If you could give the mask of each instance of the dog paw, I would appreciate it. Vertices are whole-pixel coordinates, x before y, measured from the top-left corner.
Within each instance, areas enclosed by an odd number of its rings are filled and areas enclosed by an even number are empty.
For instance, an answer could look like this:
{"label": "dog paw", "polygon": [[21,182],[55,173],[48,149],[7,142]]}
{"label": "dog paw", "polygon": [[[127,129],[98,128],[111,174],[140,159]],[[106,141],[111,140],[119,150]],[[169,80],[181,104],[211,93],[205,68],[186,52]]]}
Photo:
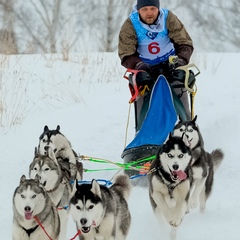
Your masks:
{"label": "dog paw", "polygon": [[181,217],[173,216],[171,220],[170,218],[169,221],[168,221],[170,225],[174,227],[178,227],[181,223],[182,222],[182,218]]}
{"label": "dog paw", "polygon": [[181,223],[181,219],[175,219],[170,221],[169,220],[169,224],[174,227],[178,227]]}

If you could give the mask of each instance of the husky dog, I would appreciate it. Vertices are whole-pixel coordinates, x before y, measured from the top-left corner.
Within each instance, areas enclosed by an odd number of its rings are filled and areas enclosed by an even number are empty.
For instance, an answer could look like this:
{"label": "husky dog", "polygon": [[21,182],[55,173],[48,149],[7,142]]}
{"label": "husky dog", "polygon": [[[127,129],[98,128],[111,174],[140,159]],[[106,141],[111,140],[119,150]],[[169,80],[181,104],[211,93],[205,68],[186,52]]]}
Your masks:
{"label": "husky dog", "polygon": [[43,185],[46,191],[58,210],[61,226],[61,230],[59,240],[65,240],[66,238],[67,228],[67,224],[69,212],[65,207],[68,206],[71,192],[71,187],[69,179],[64,175],[58,161],[57,160],[53,151],[50,147],[45,147],[47,150],[46,155],[40,155],[35,148],[35,156],[32,162],[29,167],[29,174],[31,178],[35,178],[38,174],[40,183]]}
{"label": "husky dog", "polygon": [[70,211],[73,218],[76,223],[78,228],[81,232],[80,236],[80,240],[91,240],[95,239],[108,240],[125,240],[130,227],[131,218],[128,206],[127,200],[129,196],[131,188],[130,180],[127,175],[117,175],[114,181],[110,188],[102,185],[99,185],[97,181],[93,179],[91,183],[78,185],[78,183],[75,184],[76,190],[70,201]]}
{"label": "husky dog", "polygon": [[55,155],[58,160],[62,160],[60,162],[63,169],[70,174],[70,180],[81,179],[82,179],[83,172],[83,168],[82,163],[78,161],[78,157],[77,153],[73,150],[70,143],[67,139],[60,131],[60,126],[58,125],[55,130],[49,130],[47,124],[44,128],[43,133],[40,135],[39,140],[38,150],[40,154],[46,154],[45,146],[51,147],[54,151]]}
{"label": "husky dog", "polygon": [[192,159],[191,150],[184,142],[183,137],[175,137],[170,134],[169,133],[169,137],[166,141],[161,147],[155,159],[152,163],[150,168],[149,177],[149,191],[150,201],[154,212],[159,221],[163,216],[168,224],[170,224],[171,228],[171,239],[176,239],[176,228],[180,225],[187,210],[188,206],[188,201],[190,193],[190,189],[192,182],[192,176],[191,163]]}
{"label": "husky dog", "polygon": [[[49,197],[44,188],[40,183],[38,179],[26,179],[25,175],[23,175],[20,180],[20,184],[16,189],[13,196],[13,227],[12,232],[13,240],[47,240],[51,239],[58,240],[60,231],[60,222],[58,214],[56,208]],[[44,226],[44,230],[42,229],[40,225]]]}
{"label": "husky dog", "polygon": [[196,122],[198,116],[195,116],[193,120],[187,121],[182,121],[180,118],[173,131],[173,136],[180,136],[184,133],[186,140],[186,144],[188,144],[192,151],[193,159],[192,163],[193,177],[194,181],[191,190],[191,196],[189,202],[189,208],[196,208],[200,201],[200,212],[204,213],[207,199],[208,198],[212,190],[213,181],[214,173],[220,165],[223,159],[224,153],[219,149],[213,150],[210,154],[204,150],[204,142],[200,131],[198,126]]}

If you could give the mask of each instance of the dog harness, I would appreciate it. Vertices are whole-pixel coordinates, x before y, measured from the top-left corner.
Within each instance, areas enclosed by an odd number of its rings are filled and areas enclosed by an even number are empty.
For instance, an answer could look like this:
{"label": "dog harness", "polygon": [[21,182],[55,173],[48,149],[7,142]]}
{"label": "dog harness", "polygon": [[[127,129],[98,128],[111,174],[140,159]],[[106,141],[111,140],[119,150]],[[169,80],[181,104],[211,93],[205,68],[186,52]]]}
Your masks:
{"label": "dog harness", "polygon": [[30,238],[30,235],[37,229],[39,225],[36,225],[35,227],[28,229],[26,229],[23,227],[22,226],[23,230],[25,230],[25,231]]}

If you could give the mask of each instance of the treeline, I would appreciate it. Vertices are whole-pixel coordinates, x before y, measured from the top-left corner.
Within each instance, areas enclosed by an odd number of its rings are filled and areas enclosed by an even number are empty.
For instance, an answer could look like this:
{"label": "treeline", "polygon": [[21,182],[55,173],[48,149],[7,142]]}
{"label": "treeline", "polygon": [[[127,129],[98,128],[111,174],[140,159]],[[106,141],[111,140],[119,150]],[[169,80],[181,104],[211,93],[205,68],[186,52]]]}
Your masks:
{"label": "treeline", "polygon": [[[5,54],[51,53],[62,53],[67,56],[69,53],[86,51],[93,52],[112,52],[117,51],[118,35],[121,25],[131,11],[136,0],[46,0],[0,0],[0,53]],[[168,8],[178,15],[179,17],[188,28],[195,43],[196,48],[200,51],[211,51],[228,52],[240,50],[240,24],[239,20],[240,8],[240,0],[225,1],[223,0],[214,0],[210,3],[206,1],[195,1],[183,0],[177,1],[171,0],[167,1],[161,0],[161,6]]]}

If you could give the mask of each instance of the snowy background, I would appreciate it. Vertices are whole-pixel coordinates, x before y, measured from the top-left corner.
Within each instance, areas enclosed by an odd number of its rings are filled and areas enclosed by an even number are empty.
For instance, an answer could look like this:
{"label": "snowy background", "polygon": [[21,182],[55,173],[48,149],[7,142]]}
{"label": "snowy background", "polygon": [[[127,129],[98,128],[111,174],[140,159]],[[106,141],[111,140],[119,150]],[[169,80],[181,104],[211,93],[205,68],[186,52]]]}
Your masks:
{"label": "snowy background", "polygon": [[[28,168],[34,156],[34,147],[38,145],[38,139],[45,125],[54,130],[59,123],[62,132],[71,142],[74,150],[79,154],[106,159],[117,162],[122,162],[121,155],[125,144],[130,94],[127,83],[123,76],[125,70],[121,67],[116,53],[91,53],[83,55],[78,54],[70,56],[69,61],[63,61],[61,55],[24,55],[12,56],[0,55],[0,151],[1,155],[0,182],[0,213],[1,239],[11,240],[12,216],[12,197],[22,174],[28,175]],[[197,209],[186,216],[178,232],[178,240],[240,240],[240,190],[239,186],[240,176],[238,169],[240,165],[240,159],[238,151],[239,143],[240,116],[239,107],[240,97],[239,93],[240,83],[238,70],[239,54],[230,53],[202,54],[198,53],[193,56],[191,62],[195,63],[200,69],[201,73],[197,78],[198,90],[195,101],[195,112],[198,116],[198,122],[204,138],[206,150],[211,151],[216,148],[222,148],[225,154],[224,160],[215,177],[214,190],[207,204],[206,214],[201,215]],[[160,226],[153,214],[148,197],[148,190],[144,188],[134,187],[129,201],[129,205],[132,216],[132,225],[127,239],[152,240],[168,240],[168,230],[166,226]],[[101,178],[110,180],[116,172],[104,171],[96,173],[84,173],[84,179]],[[127,142],[131,141],[134,135],[134,113],[132,105],[130,116],[130,122],[127,132]],[[74,236],[76,232],[74,225],[70,216],[69,220],[68,239]],[[90,169],[98,169],[106,166],[84,162],[84,167]]]}

